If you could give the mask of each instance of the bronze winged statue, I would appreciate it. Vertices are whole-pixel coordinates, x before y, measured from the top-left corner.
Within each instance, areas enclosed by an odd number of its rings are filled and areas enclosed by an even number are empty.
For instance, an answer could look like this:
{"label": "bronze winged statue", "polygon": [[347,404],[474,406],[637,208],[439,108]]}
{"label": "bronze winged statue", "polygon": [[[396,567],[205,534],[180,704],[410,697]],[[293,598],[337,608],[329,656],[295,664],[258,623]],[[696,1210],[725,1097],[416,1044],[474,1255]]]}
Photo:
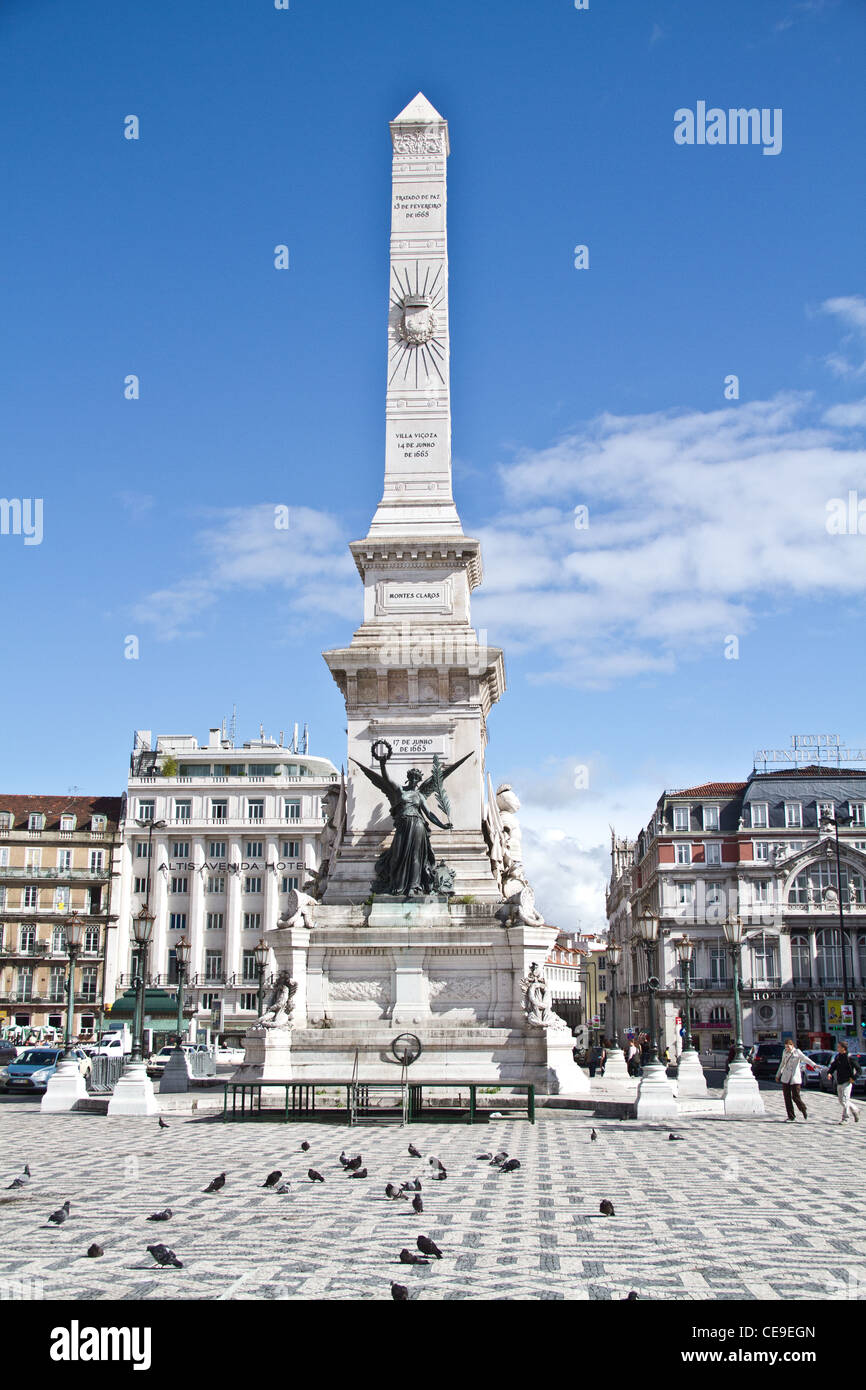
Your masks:
{"label": "bronze winged statue", "polygon": [[424,798],[441,787],[441,783],[466,761],[471,754],[439,769],[426,779],[418,768],[409,768],[403,788],[390,778],[386,770],[387,756],[377,756],[373,749],[381,770],[380,774],[351,759],[371,783],[387,797],[394,823],[394,835],[391,845],[377,859],[373,891],[405,897],[428,894],[434,891],[435,856],[432,849],[428,822],[446,830],[453,828],[450,820],[442,821],[426,806]]}

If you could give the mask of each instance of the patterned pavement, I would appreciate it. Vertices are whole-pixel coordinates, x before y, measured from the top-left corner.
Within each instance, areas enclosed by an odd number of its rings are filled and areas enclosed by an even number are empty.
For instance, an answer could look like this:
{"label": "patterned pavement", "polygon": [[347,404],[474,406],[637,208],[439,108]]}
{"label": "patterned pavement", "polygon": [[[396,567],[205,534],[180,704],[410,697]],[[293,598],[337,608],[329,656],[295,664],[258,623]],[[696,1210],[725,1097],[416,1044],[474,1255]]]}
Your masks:
{"label": "patterned pavement", "polygon": [[[540,1111],[536,1127],[514,1119],[469,1126],[448,1123],[346,1125],[330,1123],[233,1122],[175,1114],[163,1132],[154,1120],[112,1119],[96,1115],[44,1116],[29,1102],[0,1103],[0,1298],[86,1299],[388,1299],[391,1279],[405,1284],[422,1300],[622,1299],[633,1288],[642,1298],[672,1300],[866,1298],[866,1243],[857,1175],[866,1143],[866,1121],[839,1126],[836,1097],[809,1092],[809,1123],[785,1124],[781,1092],[765,1090],[768,1119],[753,1122],[687,1121],[676,1127],[684,1142],[671,1143],[666,1126],[593,1118],[581,1112]],[[443,1258],[426,1266],[401,1266],[397,1256],[422,1232],[441,1246]],[[421,1175],[424,1214],[385,1198],[385,1184]],[[182,1270],[154,1266],[145,1246],[156,1241],[171,1245],[185,1265]],[[475,1156],[499,1147],[520,1160],[521,1169],[504,1175]],[[337,1159],[341,1150],[362,1154],[371,1177],[348,1180]],[[292,1189],[280,1196],[259,1186],[272,1168],[281,1168]],[[59,1229],[46,1225],[46,1216],[68,1198],[72,1204],[69,1221]],[[27,1160],[34,1178],[21,1195],[6,1189]],[[228,1177],[222,1193],[206,1196],[201,1189],[223,1169]],[[429,1181],[429,1154],[446,1164],[446,1181]],[[146,1216],[169,1205],[175,1214],[167,1223],[150,1223]],[[614,1201],[616,1217],[598,1215],[602,1197]],[[851,1198],[838,1197],[844,1173],[851,1176]],[[85,1258],[92,1241],[105,1247],[103,1258]],[[326,1180],[314,1185],[305,1177],[313,1165]],[[407,1154],[410,1140],[425,1154],[420,1162]]]}

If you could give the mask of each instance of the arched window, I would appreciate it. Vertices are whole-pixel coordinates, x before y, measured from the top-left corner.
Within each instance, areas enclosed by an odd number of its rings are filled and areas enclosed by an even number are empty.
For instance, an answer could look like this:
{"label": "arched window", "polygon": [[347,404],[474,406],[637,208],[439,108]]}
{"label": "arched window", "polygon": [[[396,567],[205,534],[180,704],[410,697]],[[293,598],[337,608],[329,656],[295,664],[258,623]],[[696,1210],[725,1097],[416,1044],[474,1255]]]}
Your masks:
{"label": "arched window", "polygon": [[[793,905],[821,906],[827,888],[838,890],[835,858],[813,862],[800,872],[793,881],[788,896],[788,902]],[[862,874],[843,863],[841,870],[842,897],[845,903],[866,904],[866,883]]]}
{"label": "arched window", "polygon": [[723,1005],[715,1005],[710,1012],[710,1022],[714,1024],[722,1024],[729,1025],[731,1020],[729,1011],[727,1007]]}
{"label": "arched window", "polygon": [[799,934],[791,937],[792,974],[793,984],[798,985],[811,983],[811,961],[808,936]]}
{"label": "arched window", "polygon": [[[816,942],[819,982],[823,985],[837,986],[843,984],[841,931],[837,928],[827,928],[816,933]],[[846,966],[849,983],[853,978],[853,965],[850,934],[846,932]]]}

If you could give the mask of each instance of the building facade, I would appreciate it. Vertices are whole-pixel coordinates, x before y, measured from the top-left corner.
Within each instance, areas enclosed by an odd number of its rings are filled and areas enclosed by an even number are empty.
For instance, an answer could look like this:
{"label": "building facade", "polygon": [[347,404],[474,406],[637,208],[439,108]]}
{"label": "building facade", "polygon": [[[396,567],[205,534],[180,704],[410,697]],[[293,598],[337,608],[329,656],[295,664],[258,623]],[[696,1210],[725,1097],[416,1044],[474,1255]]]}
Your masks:
{"label": "building facade", "polygon": [[133,970],[132,918],[147,904],[156,917],[147,965],[150,983],[169,988],[177,983],[176,942],[183,938],[192,949],[185,984],[186,1016],[227,1035],[242,1036],[257,1014],[259,978],[254,949],[266,931],[275,927],[291,890],[308,888],[318,869],[324,822],[339,790],[340,775],[329,760],[297,752],[265,738],[236,747],[214,728],[205,747],[192,736],[158,736],[139,731],[132,757],[122,838],[118,949],[110,984],[118,995],[131,985]]}
{"label": "building facade", "polygon": [[[716,782],[663,793],[648,824],[634,841],[613,837],[611,878],[607,898],[610,937],[624,947],[617,980],[619,1031],[649,1025],[646,953],[635,932],[637,918],[646,911],[659,918],[659,943],[651,966],[660,980],[659,1007],[663,1046],[680,1049],[684,994],[676,943],[686,932],[693,941],[691,1021],[694,1045],[706,1051],[725,1051],[735,1039],[731,964],[722,929],[724,919],[738,915],[747,927],[740,965],[745,1045],[793,1037],[803,1047],[829,1045],[834,1037],[862,1038],[866,1006],[866,771],[821,765],[753,774],[743,783]],[[844,1023],[844,1004],[850,1012],[850,1023]]]}
{"label": "building facade", "polygon": [[586,954],[578,945],[574,935],[561,930],[546,959],[544,972],[550,988],[555,1012],[566,1021],[573,1032],[580,1027],[584,1012],[583,999],[586,986]]}
{"label": "building facade", "polygon": [[0,1029],[25,1036],[65,1030],[68,970],[65,923],[73,913],[81,917],[85,925],[82,949],[75,960],[73,1034],[91,1038],[103,1024],[107,983],[106,962],[113,954],[120,866],[119,824],[122,807],[121,797],[0,795]]}

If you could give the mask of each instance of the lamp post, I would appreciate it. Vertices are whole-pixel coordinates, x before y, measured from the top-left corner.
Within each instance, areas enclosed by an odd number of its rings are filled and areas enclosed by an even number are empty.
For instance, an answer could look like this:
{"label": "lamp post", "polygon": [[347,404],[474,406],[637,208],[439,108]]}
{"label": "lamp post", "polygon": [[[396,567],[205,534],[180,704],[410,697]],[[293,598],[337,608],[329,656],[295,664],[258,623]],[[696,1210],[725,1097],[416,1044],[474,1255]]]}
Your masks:
{"label": "lamp post", "polygon": [[676,949],[683,973],[685,1002],[684,1007],[684,1042],[677,1066],[678,1097],[691,1098],[706,1097],[707,1092],[706,1080],[698,1051],[694,1048],[691,1032],[690,1004],[691,964],[696,944],[686,934],[676,942]]}
{"label": "lamp post", "polygon": [[258,976],[258,1012],[260,1018],[264,1012],[264,980],[269,954],[269,947],[262,937],[254,949]]}
{"label": "lamp post", "polygon": [[72,1049],[72,1031],[74,1007],[74,973],[75,959],[82,945],[84,929],[84,923],[78,914],[73,914],[65,923],[66,949],[69,960],[69,972],[67,982],[67,1005],[64,1050],[53,1073],[48,1079],[45,1092],[41,1101],[40,1108],[43,1113],[55,1113],[68,1112],[76,1109],[79,1101],[86,1097],[86,1084],[79,1065],[79,1061]]}
{"label": "lamp post", "polygon": [[133,1045],[130,1060],[132,1064],[143,1062],[143,1040],[146,976],[147,953],[151,938],[155,919],[148,906],[144,906],[133,919],[132,926],[133,937],[137,950],[137,959],[134,983],[136,991]]}
{"label": "lamp post", "polygon": [[[837,886],[840,936],[841,940],[843,993],[843,1004],[848,1005],[847,941],[844,914],[841,873],[841,863],[839,833],[839,824],[848,824],[851,818],[836,806],[833,816],[826,815],[821,818],[820,829],[828,832],[832,829],[834,834],[837,875]],[[827,845],[828,858],[833,856],[833,846]]]}
{"label": "lamp post", "polygon": [[729,1066],[724,1089],[725,1115],[763,1115],[764,1108],[757,1081],[744,1054],[742,1031],[742,1013],[740,991],[741,950],[745,934],[745,925],[738,914],[722,923],[725,938],[732,965],[732,979],[734,999],[735,1029],[734,1055]]}
{"label": "lamp post", "polygon": [[684,1007],[684,1034],[683,1051],[692,1050],[690,1011],[690,973],[695,944],[686,934],[676,942],[677,953],[683,972],[685,1002]]}
{"label": "lamp post", "polygon": [[678,1113],[672,1086],[667,1077],[666,1067],[658,1060],[656,995],[660,982],[652,973],[653,953],[659,941],[659,920],[652,912],[645,912],[637,917],[636,926],[637,934],[646,951],[647,977],[650,1016],[649,1021],[650,1057],[642,1072],[638,1087],[636,1113],[638,1118],[675,1119]]}
{"label": "lamp post", "polygon": [[108,1116],[151,1115],[157,1113],[159,1107],[143,1059],[143,1039],[147,954],[154,926],[154,916],[147,904],[132,918],[132,935],[136,950],[134,985],[136,991],[133,1044],[131,1056],[122,1076],[118,1080],[108,1106]]}
{"label": "lamp post", "polygon": [[67,1003],[64,1045],[64,1058],[70,1057],[72,1050],[72,1035],[74,1004],[74,974],[75,960],[82,946],[84,930],[84,924],[79,914],[75,913],[65,923],[66,948],[69,961],[69,972],[67,982]]}
{"label": "lamp post", "polygon": [[618,1029],[616,983],[617,971],[622,958],[622,946],[616,941],[609,944],[606,953],[611,974],[611,990],[609,995],[611,1002],[611,1044],[608,1049],[603,1081],[606,1090],[614,1083],[628,1083],[630,1079],[628,1075],[624,1054],[618,1042]]}
{"label": "lamp post", "polygon": [[182,1047],[184,1028],[183,1018],[184,986],[190,954],[190,945],[183,936],[176,943],[175,953],[177,972],[177,1050]]}

